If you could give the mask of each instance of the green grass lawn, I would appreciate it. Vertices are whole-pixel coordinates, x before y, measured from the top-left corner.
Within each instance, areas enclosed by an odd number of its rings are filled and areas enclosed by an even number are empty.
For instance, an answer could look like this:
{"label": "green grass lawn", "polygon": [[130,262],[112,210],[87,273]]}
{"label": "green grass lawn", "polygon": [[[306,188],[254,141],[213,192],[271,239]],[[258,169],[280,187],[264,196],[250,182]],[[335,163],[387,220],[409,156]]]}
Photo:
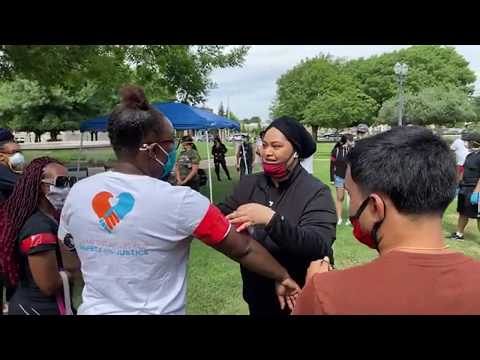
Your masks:
{"label": "green grass lawn", "polygon": [[[242,298],[239,265],[196,240],[192,244],[189,266],[187,312],[189,314],[247,314],[247,307]],[[337,228],[337,239],[334,246],[335,252],[336,265],[338,269],[346,268],[367,262],[376,257],[376,252],[360,244],[353,238],[351,226],[342,225]],[[462,242],[446,241],[451,248],[459,250],[470,256],[480,259],[480,237],[475,223],[471,221],[468,225],[465,233],[466,241]],[[333,144],[322,143],[318,145],[314,166],[316,176],[330,186],[333,196],[335,196],[335,190],[329,181],[329,157]],[[230,193],[238,180],[238,175],[234,168],[229,169],[234,180],[229,181],[222,174],[223,181],[219,183],[213,175],[214,202],[217,203]],[[56,150],[54,151],[25,151],[27,159],[44,155],[48,155],[67,162],[76,159],[78,152],[70,150]],[[444,223],[445,237],[455,230],[457,220],[456,207],[456,200],[450,206],[444,217]],[[113,152],[109,149],[86,149],[81,156],[96,161],[113,159]],[[202,159],[206,159],[205,143],[198,143],[198,148]],[[208,196],[208,186],[202,188],[204,195]],[[229,156],[233,154],[233,145],[229,144]]]}
{"label": "green grass lawn", "polygon": [[[82,163],[88,163],[92,166],[103,166],[103,163],[115,160],[115,156],[111,148],[85,148],[81,152],[77,149],[42,150],[22,150],[28,163],[29,162],[36,157],[47,156],[52,157],[65,163],[66,164],[70,164],[75,163],[79,158]],[[206,142],[197,142],[196,145],[200,156],[202,160],[206,160],[207,158]],[[225,142],[228,151],[226,156],[233,156],[235,155],[233,143]],[[213,144],[209,143],[210,152]],[[181,147],[177,150],[181,151]]]}

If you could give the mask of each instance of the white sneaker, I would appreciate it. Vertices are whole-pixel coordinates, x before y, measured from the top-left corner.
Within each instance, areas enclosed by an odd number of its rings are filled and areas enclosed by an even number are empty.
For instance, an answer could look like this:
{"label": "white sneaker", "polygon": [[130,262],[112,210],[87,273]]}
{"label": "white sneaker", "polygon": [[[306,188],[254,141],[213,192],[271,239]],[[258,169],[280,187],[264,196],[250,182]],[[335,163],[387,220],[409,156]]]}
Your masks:
{"label": "white sneaker", "polygon": [[337,225],[342,225],[342,219],[339,219],[337,223]]}
{"label": "white sneaker", "polygon": [[347,226],[351,226],[352,225],[350,221],[348,220],[346,220],[345,225]]}

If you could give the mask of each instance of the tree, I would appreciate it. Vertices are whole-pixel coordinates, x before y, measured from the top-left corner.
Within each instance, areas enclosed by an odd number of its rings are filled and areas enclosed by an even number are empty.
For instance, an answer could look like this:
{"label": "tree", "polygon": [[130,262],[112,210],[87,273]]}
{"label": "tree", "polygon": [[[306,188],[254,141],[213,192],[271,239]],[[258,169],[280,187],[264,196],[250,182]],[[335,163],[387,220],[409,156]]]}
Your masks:
{"label": "tree", "polygon": [[476,118],[475,122],[480,122],[480,96],[475,96],[477,97],[472,97],[472,104],[474,108],[474,110],[476,114]]}
{"label": "tree", "polygon": [[221,102],[218,110],[218,115],[221,116],[225,116],[225,114],[226,114],[223,106],[223,102]]}
{"label": "tree", "polygon": [[5,125],[17,131],[34,131],[37,140],[44,132],[50,132],[52,141],[56,141],[60,131],[78,129],[79,122],[87,117],[92,116],[98,112],[100,106],[96,101],[96,88],[93,84],[89,83],[77,91],[72,92],[57,86],[46,87],[41,85],[37,82],[24,79],[17,79],[0,84],[0,109]]}
{"label": "tree", "polygon": [[398,90],[397,79],[393,69],[396,62],[408,63],[409,71],[405,84],[406,92],[417,93],[423,89],[434,87],[456,87],[468,94],[473,93],[475,79],[475,75],[469,67],[469,63],[453,47],[432,45],[419,45],[393,52],[371,57],[366,59],[361,58],[347,62],[344,67],[360,84],[360,89],[375,100],[380,105],[397,94]]}
{"label": "tree", "polygon": [[[371,99],[360,92],[358,81],[349,73],[344,70],[344,60],[336,59],[328,55],[321,55],[315,58],[304,60],[279,78],[277,82],[277,95],[271,108],[272,118],[284,115],[292,116],[307,125],[311,125],[314,138],[316,139],[319,126],[324,123],[336,124],[335,128],[340,127],[342,122],[348,122],[369,119],[373,116],[366,110],[372,107]],[[343,115],[343,110],[336,114],[331,110],[334,108],[338,109],[339,104],[348,101],[347,96],[352,96],[355,100],[352,106],[360,105],[360,109],[349,109],[349,114]],[[326,119],[327,114],[332,115],[331,119]],[[366,104],[362,105],[362,99],[367,100]],[[327,100],[327,104],[321,103]]]}
{"label": "tree", "polygon": [[318,97],[310,102],[304,112],[304,121],[312,126],[313,134],[316,141],[317,135],[318,127],[324,127],[340,129],[350,126],[356,123],[370,123],[377,110],[377,105],[374,99],[365,94],[357,88],[348,88],[341,92],[335,92],[326,94]]}
{"label": "tree", "polygon": [[[38,131],[47,128],[55,139],[58,129],[70,124],[70,119],[77,122],[88,113],[90,109],[96,109],[95,115],[108,113],[118,101],[118,88],[125,83],[135,83],[143,86],[150,101],[172,101],[179,98],[183,103],[196,104],[204,101],[209,89],[216,85],[208,78],[213,70],[233,66],[242,66],[249,47],[240,46],[232,49],[225,46],[156,45],[110,45],[106,46],[76,45],[63,46],[39,45],[30,46],[12,45],[0,45],[0,80],[14,85],[17,81],[31,81],[47,99],[43,106],[50,110],[28,107],[28,119],[20,120],[25,113],[21,102],[17,102],[17,106],[4,111],[10,112],[10,120],[17,119],[15,123],[17,127],[29,124]],[[88,97],[88,101],[82,98],[86,92],[95,94]],[[45,123],[35,125],[39,120]],[[23,100],[29,102],[24,95]],[[45,117],[47,113],[54,114]]]}
{"label": "tree", "polygon": [[328,55],[319,55],[318,57],[304,60],[281,76],[277,81],[277,88],[276,97],[271,108],[271,113],[272,117],[277,117],[285,115],[294,117],[303,123],[304,117],[303,112],[312,100],[327,93],[340,92],[349,87],[356,87],[357,85],[352,76],[341,71],[340,65],[340,61],[335,59]]}
{"label": "tree", "polygon": [[[464,91],[457,88],[438,88],[427,88],[416,94],[408,93],[405,97],[404,116],[403,114],[404,123],[408,123],[420,125],[441,125],[454,126],[458,123],[463,123],[473,121],[477,118],[472,101]],[[385,102],[379,112],[377,121],[381,123],[396,124],[398,120],[398,98],[394,97]]]}

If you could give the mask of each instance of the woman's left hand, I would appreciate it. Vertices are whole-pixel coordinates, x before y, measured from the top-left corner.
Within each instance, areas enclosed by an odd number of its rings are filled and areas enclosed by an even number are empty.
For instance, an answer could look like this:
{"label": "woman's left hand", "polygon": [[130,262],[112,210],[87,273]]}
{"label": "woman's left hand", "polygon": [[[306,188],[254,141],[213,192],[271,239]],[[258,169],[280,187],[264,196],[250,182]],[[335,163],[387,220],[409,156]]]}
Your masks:
{"label": "woman's left hand", "polygon": [[245,204],[237,208],[237,210],[227,216],[231,223],[241,225],[237,228],[237,232],[241,232],[250,226],[259,224],[262,225],[267,225],[270,221],[275,213],[272,209],[266,206],[255,203],[248,203],[250,204]]}

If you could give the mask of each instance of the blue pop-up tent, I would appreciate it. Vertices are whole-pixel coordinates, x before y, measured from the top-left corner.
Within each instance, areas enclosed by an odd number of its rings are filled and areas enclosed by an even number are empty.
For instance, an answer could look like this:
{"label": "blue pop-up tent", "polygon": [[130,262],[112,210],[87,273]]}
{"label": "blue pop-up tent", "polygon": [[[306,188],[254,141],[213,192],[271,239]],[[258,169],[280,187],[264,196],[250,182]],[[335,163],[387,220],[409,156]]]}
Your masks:
{"label": "blue pop-up tent", "polygon": [[[240,130],[240,125],[236,122],[208,111],[181,103],[153,103],[152,106],[164,114],[172,123],[173,127],[177,130],[207,130],[207,153],[209,180],[210,196],[210,200],[213,201],[211,174],[209,143],[208,130],[215,129],[231,129]],[[84,121],[80,124],[81,137],[80,152],[83,147],[83,132],[94,131],[104,132],[107,131],[108,121],[109,116],[102,116]],[[77,165],[77,172],[79,169],[79,159]]]}
{"label": "blue pop-up tent", "polygon": [[[237,123],[229,119],[198,108],[181,103],[154,103],[152,106],[163,113],[172,123],[173,127],[177,130],[199,130],[222,129],[231,129],[240,130],[240,125]],[[80,126],[80,132],[95,131],[107,131],[108,116],[102,116],[83,121]]]}

